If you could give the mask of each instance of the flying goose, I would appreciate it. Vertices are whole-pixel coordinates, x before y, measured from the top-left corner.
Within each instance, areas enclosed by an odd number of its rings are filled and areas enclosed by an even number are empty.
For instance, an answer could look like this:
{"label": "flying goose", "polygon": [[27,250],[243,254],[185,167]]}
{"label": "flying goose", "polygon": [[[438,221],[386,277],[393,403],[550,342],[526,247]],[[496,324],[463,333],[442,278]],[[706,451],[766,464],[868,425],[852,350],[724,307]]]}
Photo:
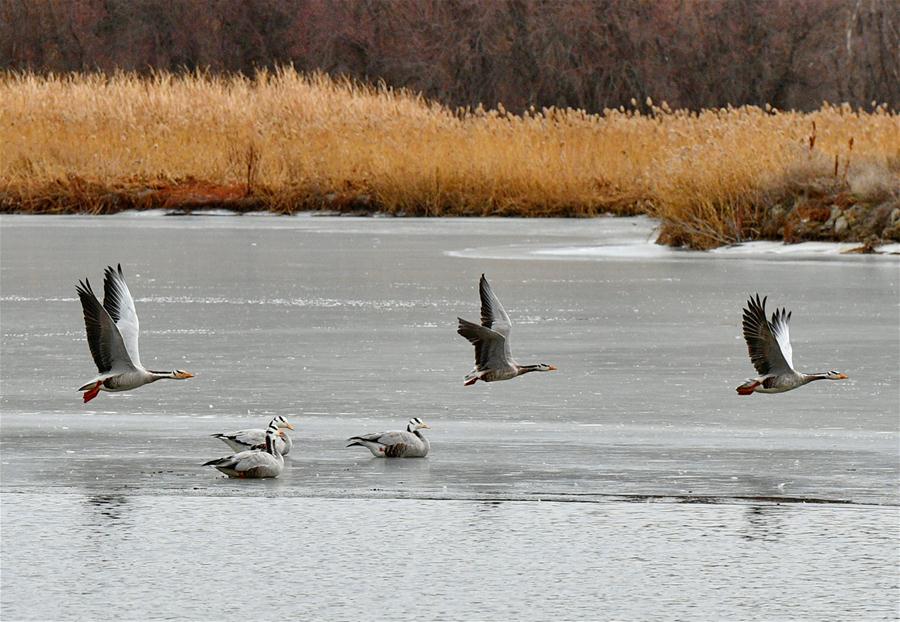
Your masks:
{"label": "flying goose", "polygon": [[358,446],[363,446],[369,449],[374,456],[390,458],[399,457],[405,458],[426,457],[430,448],[430,443],[419,430],[431,427],[418,418],[414,418],[409,421],[406,431],[391,431],[352,437],[348,439],[349,444],[345,447]]}
{"label": "flying goose", "polygon": [[542,363],[534,365],[520,365],[512,358],[509,341],[511,323],[508,315],[483,274],[480,280],[481,316],[481,326],[458,317],[458,333],[470,341],[475,347],[475,367],[465,378],[464,386],[469,386],[480,380],[484,382],[507,380],[529,372],[557,370],[555,366]]}
{"label": "flying goose", "polygon": [[751,297],[743,313],[743,334],[748,347],[750,359],[760,376],[750,379],[736,389],[739,395],[749,395],[754,392],[769,393],[780,393],[800,387],[812,381],[825,379],[834,380],[847,379],[847,375],[833,370],[825,373],[805,374],[793,370],[792,351],[789,334],[789,322],[792,314],[784,308],[778,309],[773,313],[771,322],[767,321],[765,308],[767,297],[760,301],[758,293],[755,298]]}
{"label": "flying goose", "polygon": [[271,422],[265,433],[265,448],[242,451],[233,455],[209,461],[202,466],[212,466],[232,478],[275,478],[282,472],[284,465],[284,459],[278,451],[275,442],[278,431],[277,424]]}
{"label": "flying goose", "polygon": [[[228,433],[218,433],[210,436],[220,439],[236,451],[241,451],[258,447],[264,444],[266,431],[262,429],[246,429]],[[273,418],[269,425],[274,425],[278,430],[276,436],[275,443],[279,453],[283,456],[288,454],[292,447],[292,438],[281,429],[293,430],[294,426],[287,421],[285,417],[278,415]]]}
{"label": "flying goose", "polygon": [[91,288],[89,280],[80,281],[76,289],[82,303],[88,344],[99,373],[97,377],[78,389],[84,392],[83,399],[85,403],[96,397],[101,390],[113,392],[130,390],[161,379],[188,379],[194,375],[183,370],[165,371],[148,371],[141,365],[138,348],[139,324],[132,296],[126,284],[120,263],[115,271],[110,265],[105,269],[104,284],[104,302],[102,306]]}

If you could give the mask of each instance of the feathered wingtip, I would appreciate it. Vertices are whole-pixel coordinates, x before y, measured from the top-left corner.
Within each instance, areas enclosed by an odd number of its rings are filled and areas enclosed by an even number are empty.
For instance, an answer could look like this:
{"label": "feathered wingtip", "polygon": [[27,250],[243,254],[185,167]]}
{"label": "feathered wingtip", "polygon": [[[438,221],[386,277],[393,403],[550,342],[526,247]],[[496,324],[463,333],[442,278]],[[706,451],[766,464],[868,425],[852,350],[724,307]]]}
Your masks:
{"label": "feathered wingtip", "polygon": [[761,312],[765,316],[765,308],[768,296],[766,296],[760,299],[760,294],[756,293],[749,296],[744,311],[745,315],[749,313],[751,315]]}
{"label": "feathered wingtip", "polygon": [[104,278],[115,278],[116,276],[120,277],[124,279],[124,275],[121,263],[118,263],[116,269],[111,265],[107,266],[104,271]]}

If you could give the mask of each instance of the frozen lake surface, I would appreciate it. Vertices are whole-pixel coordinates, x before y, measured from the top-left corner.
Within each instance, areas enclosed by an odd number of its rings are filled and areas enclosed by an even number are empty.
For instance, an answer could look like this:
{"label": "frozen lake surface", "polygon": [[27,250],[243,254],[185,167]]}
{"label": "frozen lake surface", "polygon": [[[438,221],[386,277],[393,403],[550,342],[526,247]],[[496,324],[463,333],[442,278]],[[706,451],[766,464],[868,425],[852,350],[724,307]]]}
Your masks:
{"label": "frozen lake surface", "polygon": [[[896,619],[898,612],[900,309],[900,262],[897,257],[739,251],[703,254],[656,248],[647,219],[525,220],[120,215],[100,218],[4,216],[0,221],[1,414],[0,423],[2,530],[0,617],[10,619],[168,618],[353,619],[410,617],[448,619]],[[198,375],[189,381],[164,381],[124,394],[104,393],[85,406],[75,389],[94,375],[74,285],[86,276],[101,290],[103,267],[121,261],[141,318],[143,364],[152,369],[186,369]],[[851,380],[816,383],[786,394],[738,397],[733,389],[753,373],[740,332],[741,305],[756,291],[791,309],[794,361],[803,372],[843,370]],[[456,315],[478,320],[477,278],[485,271],[514,322],[513,351],[520,363],[549,362],[560,370],[489,385],[461,386],[472,365],[472,347],[455,333]],[[277,413],[298,426],[285,472],[277,481],[230,481],[200,463],[230,452],[210,433],[262,426]],[[431,424],[432,453],[424,460],[382,461],[342,441],[353,434],[400,428],[414,415]]]}

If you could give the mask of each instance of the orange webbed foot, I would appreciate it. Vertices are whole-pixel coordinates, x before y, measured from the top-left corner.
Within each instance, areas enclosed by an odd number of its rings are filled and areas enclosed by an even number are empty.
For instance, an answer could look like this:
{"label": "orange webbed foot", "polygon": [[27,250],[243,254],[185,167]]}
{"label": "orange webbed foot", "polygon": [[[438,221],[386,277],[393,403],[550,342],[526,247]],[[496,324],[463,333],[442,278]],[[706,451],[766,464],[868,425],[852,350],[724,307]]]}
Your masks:
{"label": "orange webbed foot", "polygon": [[102,381],[98,381],[94,386],[83,394],[83,403],[87,403],[96,397],[99,393],[102,385]]}

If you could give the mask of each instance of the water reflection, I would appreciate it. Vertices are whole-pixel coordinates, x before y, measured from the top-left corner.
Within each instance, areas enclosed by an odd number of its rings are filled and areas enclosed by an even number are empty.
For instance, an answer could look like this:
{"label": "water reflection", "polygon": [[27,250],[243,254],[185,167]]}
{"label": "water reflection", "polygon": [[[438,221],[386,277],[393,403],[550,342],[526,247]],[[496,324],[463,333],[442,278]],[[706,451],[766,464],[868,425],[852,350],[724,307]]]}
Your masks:
{"label": "water reflection", "polygon": [[746,523],[740,534],[742,539],[750,541],[778,542],[784,535],[784,508],[780,506],[765,505],[747,507],[743,516]]}
{"label": "water reflection", "polygon": [[503,501],[495,500],[489,501],[484,501],[477,504],[477,509],[482,512],[487,512],[492,511],[498,509],[502,505]]}
{"label": "water reflection", "polygon": [[124,519],[128,509],[128,502],[127,497],[116,494],[104,494],[102,495],[91,495],[86,497],[86,502],[89,508],[93,509],[95,513],[110,520],[103,522],[117,522]]}
{"label": "water reflection", "polygon": [[84,543],[92,548],[101,547],[103,542],[108,538],[112,538],[112,542],[118,542],[130,538],[133,521],[132,513],[134,501],[123,495],[114,493],[88,495],[84,497],[84,506],[87,511],[85,518],[86,526],[91,534],[98,537],[87,537]]}
{"label": "water reflection", "polygon": [[361,465],[379,488],[389,489],[394,487],[409,488],[427,487],[431,484],[430,469],[430,463],[427,458],[407,459],[383,459],[374,457]]}

